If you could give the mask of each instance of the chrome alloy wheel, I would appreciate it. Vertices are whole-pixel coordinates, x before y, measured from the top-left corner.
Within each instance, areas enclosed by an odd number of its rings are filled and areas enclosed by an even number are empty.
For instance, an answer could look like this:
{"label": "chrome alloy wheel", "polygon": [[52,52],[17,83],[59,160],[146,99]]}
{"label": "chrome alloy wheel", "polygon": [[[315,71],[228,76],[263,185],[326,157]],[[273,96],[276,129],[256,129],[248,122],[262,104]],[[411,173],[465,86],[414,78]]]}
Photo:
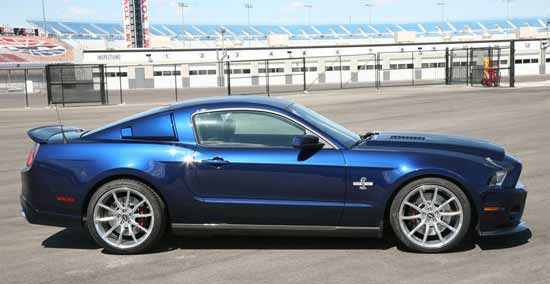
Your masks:
{"label": "chrome alloy wheel", "polygon": [[399,224],[406,237],[411,241],[417,245],[426,248],[440,248],[444,246],[455,238],[461,229],[464,221],[463,210],[458,197],[449,189],[439,185],[421,185],[410,192],[404,199],[400,206],[399,213]]}
{"label": "chrome alloy wheel", "polygon": [[122,187],[113,189],[103,194],[94,207],[93,216],[94,227],[98,235],[106,242],[112,246],[121,249],[126,249],[135,247],[146,241],[152,231],[155,220],[151,204],[144,195],[137,191],[128,187]]}

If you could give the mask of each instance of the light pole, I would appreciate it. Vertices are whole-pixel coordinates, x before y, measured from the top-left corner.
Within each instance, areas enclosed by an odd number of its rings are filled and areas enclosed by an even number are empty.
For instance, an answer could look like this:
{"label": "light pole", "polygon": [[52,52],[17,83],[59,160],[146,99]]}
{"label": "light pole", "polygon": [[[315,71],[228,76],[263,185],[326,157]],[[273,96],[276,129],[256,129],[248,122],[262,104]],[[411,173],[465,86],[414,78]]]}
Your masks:
{"label": "light pole", "polygon": [[311,10],[313,7],[313,5],[309,4],[304,4],[304,6],[307,10],[307,22],[310,27],[311,25]]}
{"label": "light pole", "polygon": [[441,7],[441,22],[445,22],[445,6],[448,4],[444,1],[439,1],[441,2],[437,2],[436,5]]}
{"label": "light pole", "polygon": [[42,0],[42,9],[43,25],[43,29],[45,37],[49,36],[48,35],[47,28],[46,17],[45,6],[45,2],[46,1]]}
{"label": "light pole", "polygon": [[185,8],[188,8],[189,6],[189,5],[183,2],[179,2],[178,4],[177,2],[177,7],[179,8],[181,12],[182,26],[182,46],[185,47]]}
{"label": "light pole", "polygon": [[515,1],[513,0],[504,0],[502,1],[506,3],[506,19],[509,20],[510,18],[510,10],[511,2]]}
{"label": "light pole", "polygon": [[253,5],[250,3],[245,3],[244,6],[247,10],[247,23],[250,28],[251,22],[251,9],[253,9]]}
{"label": "light pole", "polygon": [[550,45],[550,19],[548,19],[546,23],[546,34],[547,38],[545,42],[543,42],[543,49],[546,50]]}
{"label": "light pole", "polygon": [[368,4],[363,5],[369,9],[369,25],[372,24],[372,18],[373,10],[375,6],[375,5],[371,3],[366,3]]}
{"label": "light pole", "polygon": [[251,39],[250,35],[251,29],[251,10],[253,9],[253,5],[249,2],[250,3],[245,3],[244,7],[247,9],[247,20],[248,32],[247,30],[248,41],[249,47],[251,44]]}

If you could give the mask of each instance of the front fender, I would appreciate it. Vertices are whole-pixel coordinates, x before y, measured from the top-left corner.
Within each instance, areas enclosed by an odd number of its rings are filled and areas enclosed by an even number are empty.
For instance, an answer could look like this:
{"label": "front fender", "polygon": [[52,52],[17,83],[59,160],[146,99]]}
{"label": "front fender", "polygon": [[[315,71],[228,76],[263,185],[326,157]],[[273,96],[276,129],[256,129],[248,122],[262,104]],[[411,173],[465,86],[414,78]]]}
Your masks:
{"label": "front fender", "polygon": [[[481,202],[479,191],[485,186],[491,174],[490,169],[483,164],[483,158],[464,154],[439,151],[410,151],[406,149],[392,150],[376,150],[348,151],[344,153],[348,164],[348,188],[346,196],[346,206],[342,221],[343,225],[375,226],[384,218],[396,192],[409,182],[424,177],[439,177],[447,179],[455,183],[463,189],[470,200],[474,210],[479,210]],[[364,178],[372,182],[372,186],[362,190],[352,184]]]}
{"label": "front fender", "polygon": [[450,181],[454,183],[462,189],[469,199],[474,209],[479,209],[481,205],[481,201],[479,193],[475,184],[471,184],[467,178],[461,174],[457,172],[451,170],[439,168],[424,168],[422,169],[414,170],[402,176],[397,180],[395,182],[393,188],[392,193],[387,201],[389,203],[393,198],[399,190],[407,184],[415,180],[428,177],[433,177],[442,178]]}

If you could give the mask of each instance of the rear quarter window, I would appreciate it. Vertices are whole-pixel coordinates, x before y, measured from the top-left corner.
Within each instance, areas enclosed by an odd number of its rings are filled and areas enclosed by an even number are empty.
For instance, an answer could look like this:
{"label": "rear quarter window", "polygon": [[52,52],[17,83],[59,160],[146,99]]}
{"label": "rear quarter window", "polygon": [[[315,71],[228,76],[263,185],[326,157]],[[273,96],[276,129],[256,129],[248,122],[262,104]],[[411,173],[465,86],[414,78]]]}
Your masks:
{"label": "rear quarter window", "polygon": [[172,114],[162,114],[143,118],[129,123],[121,127],[121,136],[123,139],[146,140],[166,140],[171,141],[176,140],[175,130],[175,126],[173,121]]}

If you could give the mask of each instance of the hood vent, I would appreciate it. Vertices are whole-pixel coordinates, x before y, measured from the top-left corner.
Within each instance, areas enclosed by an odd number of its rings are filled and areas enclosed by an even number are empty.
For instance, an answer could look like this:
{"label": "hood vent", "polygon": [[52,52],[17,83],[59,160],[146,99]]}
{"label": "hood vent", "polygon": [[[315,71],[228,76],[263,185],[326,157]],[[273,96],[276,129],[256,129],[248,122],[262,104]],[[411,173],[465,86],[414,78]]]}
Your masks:
{"label": "hood vent", "polygon": [[426,140],[426,137],[418,136],[413,136],[397,135],[393,135],[388,139],[393,140],[398,140],[415,141],[419,141]]}

